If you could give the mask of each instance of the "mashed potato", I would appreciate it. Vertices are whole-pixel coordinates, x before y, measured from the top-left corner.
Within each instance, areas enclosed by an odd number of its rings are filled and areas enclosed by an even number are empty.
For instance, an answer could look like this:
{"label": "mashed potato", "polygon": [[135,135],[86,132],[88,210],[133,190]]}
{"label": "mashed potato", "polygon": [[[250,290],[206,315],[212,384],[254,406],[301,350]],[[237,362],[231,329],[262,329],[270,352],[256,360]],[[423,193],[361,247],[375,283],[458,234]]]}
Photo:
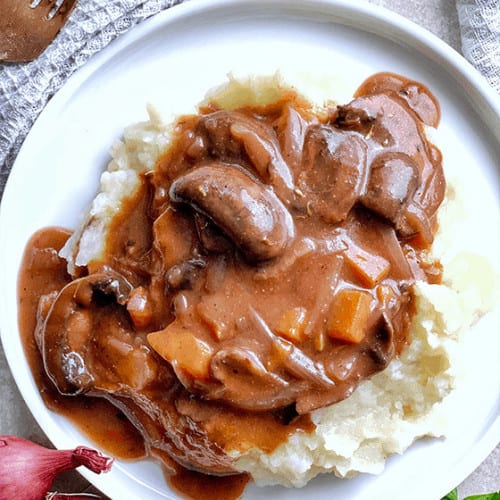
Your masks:
{"label": "mashed potato", "polygon": [[[449,247],[450,235],[455,229],[463,210],[460,198],[461,187],[448,179],[447,196],[439,214],[439,228],[432,251],[432,257],[440,259],[444,267],[443,284],[416,283],[415,290],[417,308],[410,334],[411,344],[386,369],[360,384],[356,391],[346,400],[312,412],[312,418],[317,428],[310,434],[296,433],[269,455],[258,449],[232,453],[237,470],[249,472],[258,484],[277,484],[300,487],[319,473],[332,472],[341,477],[348,477],[358,473],[381,473],[388,455],[404,452],[416,439],[425,436],[444,436],[447,429],[447,398],[455,388],[463,360],[460,354],[460,340],[463,333],[478,317],[498,303],[498,291],[490,265],[484,258]],[[102,254],[106,231],[115,215],[120,211],[122,201],[133,194],[139,185],[139,174],[152,169],[158,156],[168,147],[172,125],[165,125],[150,106],[149,120],[126,128],[123,139],[111,149],[112,160],[102,176],[100,190],[80,227],[62,250],[61,255],[67,259],[70,272],[76,266],[87,265]],[[211,93],[207,100],[216,100],[222,108],[230,109],[246,104],[265,104],[276,100],[288,87],[278,76],[242,81],[230,79],[229,84]],[[299,83],[298,87],[310,101],[312,96]],[[439,133],[433,130],[433,140],[439,145]],[[328,89],[324,95],[335,95],[335,89]],[[319,110],[325,103],[316,101]]]}

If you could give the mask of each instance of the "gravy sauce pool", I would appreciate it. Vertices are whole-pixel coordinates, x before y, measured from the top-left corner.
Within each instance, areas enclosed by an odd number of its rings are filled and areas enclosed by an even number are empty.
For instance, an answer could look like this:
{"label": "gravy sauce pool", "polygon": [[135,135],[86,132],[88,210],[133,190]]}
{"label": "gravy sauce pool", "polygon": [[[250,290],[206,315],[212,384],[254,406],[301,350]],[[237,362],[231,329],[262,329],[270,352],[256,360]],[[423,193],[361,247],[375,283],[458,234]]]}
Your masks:
{"label": "gravy sauce pool", "polygon": [[[245,474],[239,474],[222,477],[209,475],[194,471],[181,466],[168,455],[158,450],[146,451],[145,441],[142,435],[121,410],[103,397],[77,396],[65,396],[60,394],[45,372],[42,359],[33,334],[36,326],[38,305],[40,294],[44,295],[59,290],[72,280],[66,271],[66,261],[58,257],[57,253],[62,247],[71,233],[63,228],[52,227],[42,229],[33,235],[26,248],[19,277],[18,289],[20,313],[19,318],[20,332],[26,356],[36,384],[44,402],[48,408],[68,418],[76,427],[102,450],[120,460],[156,459],[162,463],[165,477],[173,489],[183,496],[199,500],[218,500],[222,498],[239,498],[250,478]],[[260,443],[269,442],[265,437],[261,436]],[[251,427],[246,432],[253,432]]]}
{"label": "gravy sauce pool", "polygon": [[62,228],[47,228],[39,231],[32,237],[26,248],[19,280],[20,332],[26,356],[37,386],[44,402],[50,409],[67,417],[87,436],[114,456],[121,459],[139,459],[147,457],[142,436],[121,411],[103,398],[62,396],[47,376],[33,334],[36,328],[38,304],[40,296],[59,290],[72,280],[66,271],[66,262],[58,257],[57,253],[70,235],[70,232]]}
{"label": "gravy sauce pool", "polygon": [[229,450],[243,452],[255,446],[269,453],[293,433],[312,431],[311,411],[347,398],[361,381],[382,369],[404,349],[414,308],[411,286],[417,280],[440,282],[440,264],[426,259],[436,228],[436,212],[444,196],[445,184],[439,150],[425,139],[424,127],[439,123],[439,104],[426,87],[395,74],[380,73],[364,81],[349,104],[333,107],[319,115],[292,91],[272,105],[226,111],[210,105],[178,121],[171,146],[152,171],[144,175],[138,193],[126,201],[111,226],[104,256],[69,276],[58,252],[71,233],[61,228],[46,228],[35,234],[27,246],[19,278],[20,329],[25,350],[38,387],[48,407],[69,417],[103,449],[120,458],[135,459],[151,456],[161,460],[172,487],[187,497],[201,498],[201,492],[214,491],[212,498],[238,498],[249,477],[235,474]]}

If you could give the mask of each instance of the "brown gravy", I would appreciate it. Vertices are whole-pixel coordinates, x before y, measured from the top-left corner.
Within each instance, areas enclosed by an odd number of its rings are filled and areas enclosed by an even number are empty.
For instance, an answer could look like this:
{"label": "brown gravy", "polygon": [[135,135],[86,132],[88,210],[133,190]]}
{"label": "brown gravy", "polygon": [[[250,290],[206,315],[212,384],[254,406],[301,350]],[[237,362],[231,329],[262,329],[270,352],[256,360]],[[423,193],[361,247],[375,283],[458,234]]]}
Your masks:
{"label": "brown gravy", "polygon": [[[292,433],[313,431],[310,411],[347,398],[362,380],[383,369],[405,346],[414,307],[411,286],[418,279],[439,283],[441,265],[426,258],[436,227],[436,212],[444,196],[445,183],[439,151],[425,138],[424,125],[437,126],[440,112],[436,98],[421,84],[383,72],[362,83],[352,102],[317,116],[309,105],[292,92],[273,105],[226,111],[211,105],[178,121],[172,146],[144,178],[137,194],[125,202],[109,233],[104,257],[68,276],[65,262],[56,255],[70,233],[54,227],[37,232],[27,247],[20,275],[19,292],[21,334],[34,376],[47,405],[85,427],[86,421],[99,422],[93,429],[84,429],[100,446],[123,458],[162,457],[173,488],[195,499],[214,484],[225,498],[239,497],[248,478],[236,475],[228,451],[257,447],[270,453]],[[218,479],[200,477],[199,471],[214,474]]]}
{"label": "brown gravy", "polygon": [[33,334],[37,320],[36,315],[40,296],[60,289],[71,280],[66,271],[66,262],[58,257],[57,253],[70,235],[69,231],[61,228],[48,228],[39,231],[33,236],[26,248],[19,278],[19,300],[20,312],[19,316],[20,332],[24,348],[30,368],[43,400],[48,408],[67,417],[86,435],[100,447],[119,459],[139,459],[147,457],[142,436],[121,411],[103,398],[61,396],[47,376]]}
{"label": "brown gravy", "polygon": [[165,477],[173,489],[186,498],[191,498],[195,500],[213,500],[228,499],[228,500],[240,498],[244,490],[250,479],[248,475],[242,474],[221,477],[204,474],[180,467],[178,467],[175,474],[166,473]]}
{"label": "brown gravy", "polygon": [[[62,415],[72,421],[75,426],[104,452],[120,460],[135,460],[153,458],[161,461],[166,479],[172,488],[184,497],[199,500],[235,499],[240,497],[249,479],[246,474],[238,474],[224,477],[212,476],[187,469],[179,465],[168,456],[155,450],[150,455],[146,452],[144,438],[120,409],[102,397],[76,396],[64,396],[59,393],[45,373],[42,360],[33,336],[36,323],[36,314],[40,294],[46,294],[59,289],[72,280],[66,271],[66,262],[58,257],[57,253],[65,243],[70,234],[66,229],[53,227],[43,229],[34,234],[26,248],[19,278],[20,334],[29,366],[44,402],[49,409]],[[270,446],[270,439],[262,435],[258,441],[264,449]],[[272,437],[276,445],[287,437],[278,434]],[[251,434],[255,430],[247,426],[245,431]],[[238,433],[245,434],[242,427]],[[263,433],[259,427],[256,432]]]}

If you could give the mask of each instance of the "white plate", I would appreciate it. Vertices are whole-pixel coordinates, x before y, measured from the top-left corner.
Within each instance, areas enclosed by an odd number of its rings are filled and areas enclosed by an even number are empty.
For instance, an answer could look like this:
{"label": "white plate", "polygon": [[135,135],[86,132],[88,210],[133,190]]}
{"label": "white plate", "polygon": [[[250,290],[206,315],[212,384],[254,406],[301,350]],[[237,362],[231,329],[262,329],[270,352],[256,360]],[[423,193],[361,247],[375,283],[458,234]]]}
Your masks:
{"label": "white plate", "polygon": [[[17,333],[16,279],[23,249],[30,235],[39,228],[55,224],[75,228],[80,214],[97,189],[99,173],[106,166],[108,149],[126,125],[145,117],[145,102],[155,102],[166,114],[198,103],[207,89],[224,81],[227,73],[272,73],[278,66],[292,73],[309,76],[313,85],[325,78],[335,78],[341,100],[369,74],[383,70],[398,72],[427,84],[441,101],[446,161],[473,173],[478,200],[493,210],[493,215],[481,215],[477,233],[497,242],[498,225],[488,229],[487,222],[498,220],[498,168],[500,130],[498,98],[477,73],[452,49],[419,27],[387,11],[359,2],[344,0],[320,1],[241,1],[197,0],[169,9],[137,27],[102,51],[77,72],[48,104],[25,141],[9,179],[0,210],[0,327],[6,355],[17,383],[33,415],[57,448],[68,448],[87,442],[66,420],[46,410],[33,383]],[[361,476],[347,481],[323,476],[301,490],[248,487],[244,498],[272,498],[411,499],[433,499],[445,494],[474,469],[499,441],[498,315],[488,315],[475,327],[481,343],[472,342],[470,370],[450,438],[443,440],[429,440],[415,444],[402,457],[392,457],[381,476]],[[116,463],[111,474],[99,476],[84,472],[87,478],[112,498],[173,498],[157,466],[145,462],[133,464]]]}

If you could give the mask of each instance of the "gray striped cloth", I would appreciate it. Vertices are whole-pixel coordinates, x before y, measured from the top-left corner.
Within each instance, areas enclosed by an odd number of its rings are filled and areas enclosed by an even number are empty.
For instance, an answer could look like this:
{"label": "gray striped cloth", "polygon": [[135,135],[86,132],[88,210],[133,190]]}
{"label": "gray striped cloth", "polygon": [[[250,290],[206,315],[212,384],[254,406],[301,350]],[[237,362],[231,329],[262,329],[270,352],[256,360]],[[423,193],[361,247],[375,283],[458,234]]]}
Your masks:
{"label": "gray striped cloth", "polygon": [[500,94],[500,0],[456,0],[462,43],[462,53],[486,78],[494,89]]}

